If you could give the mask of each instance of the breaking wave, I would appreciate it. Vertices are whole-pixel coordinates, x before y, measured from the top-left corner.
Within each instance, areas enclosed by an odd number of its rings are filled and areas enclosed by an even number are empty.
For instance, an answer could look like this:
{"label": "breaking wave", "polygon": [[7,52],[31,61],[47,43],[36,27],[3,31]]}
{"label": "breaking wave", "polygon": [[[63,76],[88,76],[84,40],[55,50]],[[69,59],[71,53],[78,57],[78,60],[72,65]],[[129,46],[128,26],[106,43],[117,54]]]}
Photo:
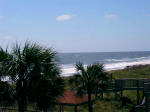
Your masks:
{"label": "breaking wave", "polygon": [[[132,60],[132,58],[116,59],[105,59],[104,67],[106,71],[116,70],[123,69],[128,66],[139,65],[143,65],[150,64],[150,57],[141,57],[139,58],[133,58]],[[65,76],[70,76],[74,74],[75,73],[76,73],[75,65],[71,64],[66,65],[68,64],[64,65],[62,65],[62,74],[60,75]],[[87,66],[86,64],[85,66]]]}

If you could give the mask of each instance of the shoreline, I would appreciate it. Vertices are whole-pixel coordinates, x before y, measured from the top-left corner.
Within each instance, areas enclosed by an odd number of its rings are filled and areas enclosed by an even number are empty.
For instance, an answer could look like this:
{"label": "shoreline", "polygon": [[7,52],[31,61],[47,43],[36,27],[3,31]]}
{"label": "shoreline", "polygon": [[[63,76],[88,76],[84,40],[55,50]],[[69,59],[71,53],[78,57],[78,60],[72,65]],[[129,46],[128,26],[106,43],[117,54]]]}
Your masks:
{"label": "shoreline", "polygon": [[[136,65],[126,66],[126,67],[121,69],[111,70],[105,71],[109,73],[118,72],[124,70],[133,70],[140,69],[150,66],[150,64],[138,64],[140,65]],[[69,77],[74,76],[72,75],[76,73],[71,73],[73,74],[62,75],[62,77]]]}
{"label": "shoreline", "polygon": [[[128,66],[128,69],[131,68],[133,67],[131,66],[135,67],[141,65],[145,65],[143,66],[148,65],[150,65],[150,57],[142,57],[140,58],[136,58],[133,60],[132,58],[132,62],[130,59],[124,59],[114,60],[116,59],[106,60],[109,61],[113,61],[115,62],[107,63],[101,63],[104,65],[104,69],[107,71],[111,71],[118,70],[126,69]],[[61,67],[61,71],[62,71],[61,75],[64,76],[69,76],[75,73],[76,73],[75,64],[62,64]],[[87,65],[88,64],[83,65],[86,67]]]}

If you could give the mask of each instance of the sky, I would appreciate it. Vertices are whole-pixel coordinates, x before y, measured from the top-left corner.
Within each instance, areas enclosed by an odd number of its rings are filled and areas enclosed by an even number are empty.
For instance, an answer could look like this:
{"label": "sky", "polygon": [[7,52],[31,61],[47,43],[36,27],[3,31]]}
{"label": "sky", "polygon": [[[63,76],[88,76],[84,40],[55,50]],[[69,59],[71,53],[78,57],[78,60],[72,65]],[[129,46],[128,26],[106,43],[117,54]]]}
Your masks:
{"label": "sky", "polygon": [[4,47],[11,46],[16,42],[23,44],[26,40],[38,43],[46,47],[52,47],[59,52],[107,52],[130,51],[150,51],[150,0],[0,0],[0,46]]}

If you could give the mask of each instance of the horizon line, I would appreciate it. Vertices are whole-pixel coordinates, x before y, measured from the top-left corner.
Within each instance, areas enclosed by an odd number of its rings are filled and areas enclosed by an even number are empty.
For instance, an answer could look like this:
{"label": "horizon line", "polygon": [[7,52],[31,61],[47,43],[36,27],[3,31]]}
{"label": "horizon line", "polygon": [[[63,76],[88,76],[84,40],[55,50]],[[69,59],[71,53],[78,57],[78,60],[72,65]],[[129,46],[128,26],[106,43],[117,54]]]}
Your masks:
{"label": "horizon line", "polygon": [[73,52],[57,52],[60,53],[113,53],[126,52],[150,52],[150,50],[138,51],[134,50],[136,51],[87,51]]}

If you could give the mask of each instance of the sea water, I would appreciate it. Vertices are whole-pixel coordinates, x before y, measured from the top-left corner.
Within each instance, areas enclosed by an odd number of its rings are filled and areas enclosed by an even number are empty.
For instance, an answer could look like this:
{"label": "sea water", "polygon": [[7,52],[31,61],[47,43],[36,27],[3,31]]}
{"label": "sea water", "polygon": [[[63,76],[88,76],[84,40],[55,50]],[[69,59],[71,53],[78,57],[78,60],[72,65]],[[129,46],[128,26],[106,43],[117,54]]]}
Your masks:
{"label": "sea water", "polygon": [[77,62],[81,62],[83,63],[85,67],[90,64],[95,63],[97,63],[104,64],[104,68],[106,71],[122,69],[128,66],[139,65],[141,65],[150,64],[150,51],[145,51],[141,52],[100,52],[82,53],[59,53],[58,55],[60,62],[62,71],[61,75],[64,76],[69,76],[74,74],[75,72],[76,74],[75,65]]}

